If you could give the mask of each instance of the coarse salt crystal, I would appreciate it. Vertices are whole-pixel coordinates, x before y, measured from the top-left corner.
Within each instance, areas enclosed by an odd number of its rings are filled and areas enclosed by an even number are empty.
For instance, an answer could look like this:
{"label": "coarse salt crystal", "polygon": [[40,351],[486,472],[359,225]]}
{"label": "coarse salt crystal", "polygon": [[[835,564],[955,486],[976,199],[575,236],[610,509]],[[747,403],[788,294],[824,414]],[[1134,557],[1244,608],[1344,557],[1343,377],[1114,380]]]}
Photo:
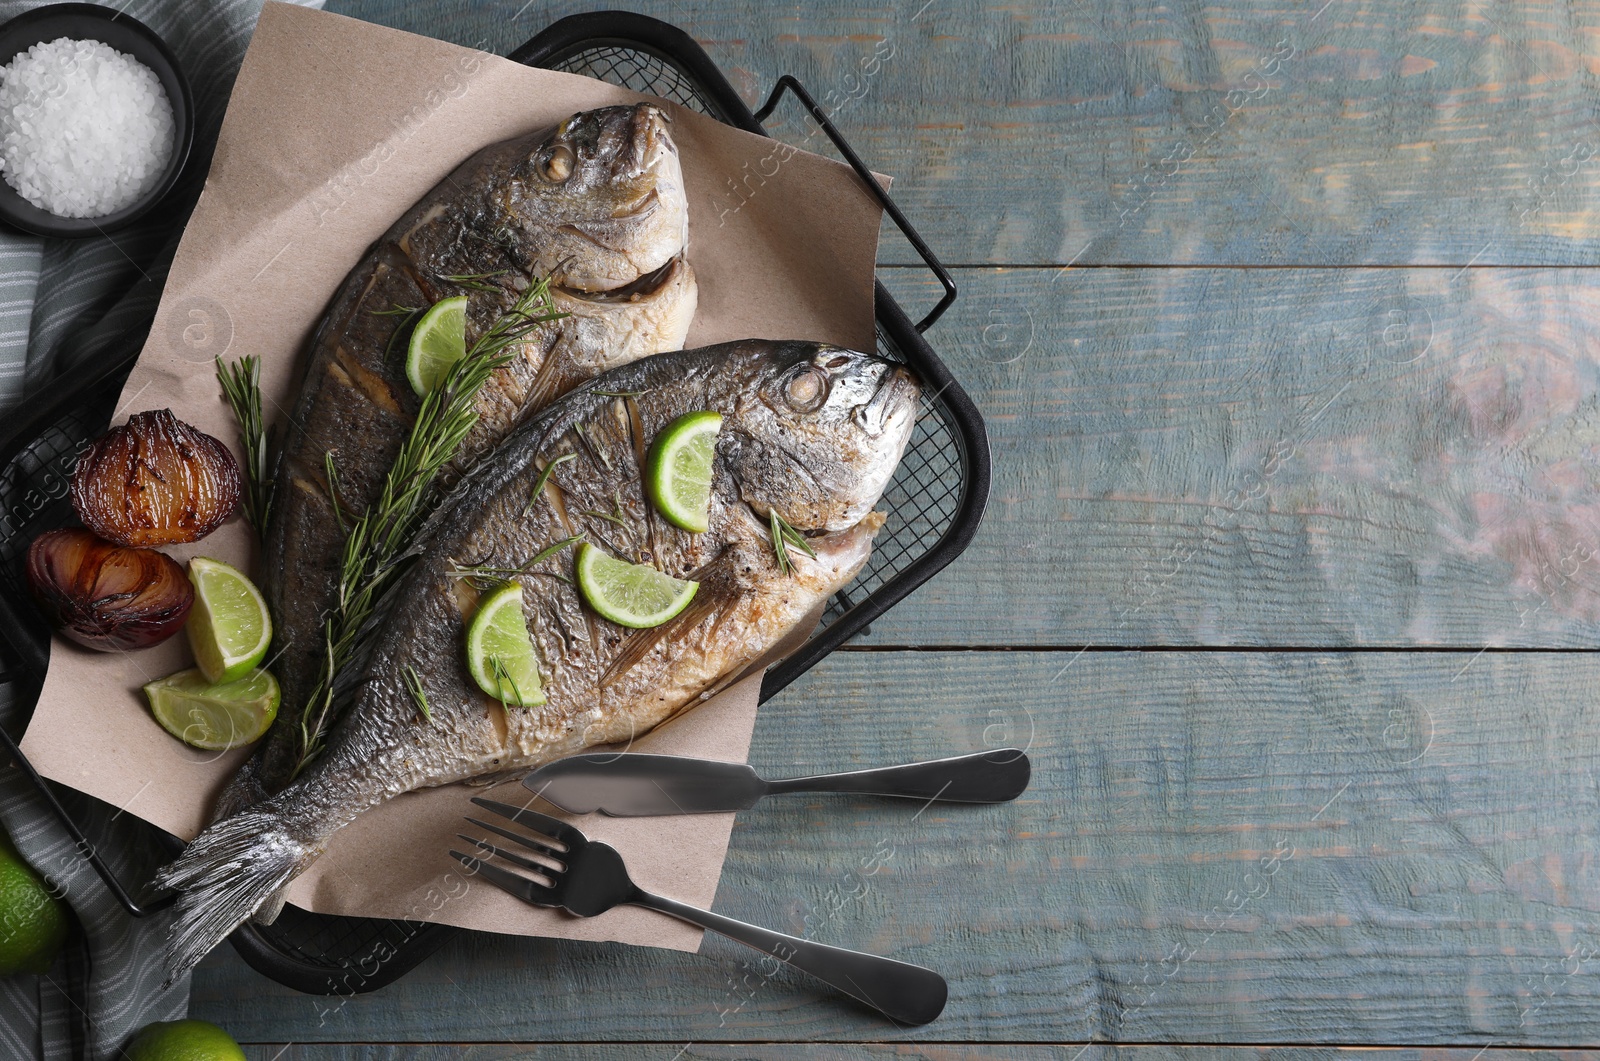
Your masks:
{"label": "coarse salt crystal", "polygon": [[0,176],[29,203],[62,217],[100,217],[132,205],[158,182],[173,152],[174,120],[171,104],[155,72],[135,59],[99,41],[62,38],[34,45],[0,68]]}

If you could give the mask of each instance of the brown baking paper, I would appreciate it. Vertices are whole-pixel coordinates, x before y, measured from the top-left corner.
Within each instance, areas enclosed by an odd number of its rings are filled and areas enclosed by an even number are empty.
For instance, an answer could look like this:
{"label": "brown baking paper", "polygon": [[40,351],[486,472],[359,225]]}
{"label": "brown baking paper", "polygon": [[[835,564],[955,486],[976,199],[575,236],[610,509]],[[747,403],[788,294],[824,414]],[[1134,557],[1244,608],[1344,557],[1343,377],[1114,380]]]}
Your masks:
{"label": "brown baking paper", "polygon": [[[161,406],[232,445],[237,431],[213,375],[213,357],[259,354],[269,418],[282,419],[299,381],[299,353],[338,284],[378,236],[461,161],[487,144],[552,124],[575,111],[645,98],[597,80],[533,69],[469,49],[299,7],[269,2],[265,7],[230,101],[206,187],[182,239],[153,327],[113,420]],[[848,169],[669,104],[689,197],[690,257],[701,287],[690,347],[746,337],[802,338],[873,349],[872,284],[880,210]],[[22,747],[40,772],[188,839],[203,827],[217,792],[248,753],[209,754],[185,747],[158,728],[142,700],[142,684],[191,665],[181,636],[144,652],[101,655],[55,639],[47,681]],[[587,921],[527,906],[470,878],[447,856],[477,788],[459,785],[404,795],[337,833],[327,853],[291,887],[291,902],[317,912],[428,920],[491,931],[696,949],[700,931],[658,915],[626,907]],[[582,828],[617,845],[642,885],[690,903],[712,903],[731,831],[732,814],[666,820],[585,818]],[[756,673],[633,747],[742,762],[748,751],[760,684]],[[181,561],[200,553],[255,570],[251,531],[237,517],[200,543],[167,551]],[[499,798],[523,803],[525,789],[501,786]]]}

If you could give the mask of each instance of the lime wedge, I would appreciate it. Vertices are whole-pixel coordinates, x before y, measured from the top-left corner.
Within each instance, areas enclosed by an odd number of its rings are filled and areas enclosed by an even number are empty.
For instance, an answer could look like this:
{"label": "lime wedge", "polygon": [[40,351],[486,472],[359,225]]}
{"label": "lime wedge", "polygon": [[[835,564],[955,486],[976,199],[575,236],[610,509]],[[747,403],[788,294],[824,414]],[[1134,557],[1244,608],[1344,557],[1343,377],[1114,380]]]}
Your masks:
{"label": "lime wedge", "polygon": [[481,690],[508,706],[532,707],[546,703],[536,655],[522,609],[521,585],[513,582],[485,594],[467,630],[467,655],[470,672]]}
{"label": "lime wedge", "polygon": [[409,342],[406,366],[407,379],[418,396],[425,396],[437,387],[451,365],[464,356],[467,296],[461,295],[441,300],[428,309],[414,327]]}
{"label": "lime wedge", "polygon": [[188,669],[143,686],[155,718],[168,733],[194,747],[210,750],[226,750],[246,745],[261,738],[274,720],[280,700],[279,686],[272,674],[264,670],[252,670],[239,680],[226,683],[210,683],[199,669]]}
{"label": "lime wedge", "polygon": [[603,617],[624,626],[643,629],[659,626],[681,613],[695,596],[700,583],[673,578],[648,565],[638,565],[615,559],[599,548],[584,542],[579,548],[576,564],[577,583],[585,601]]}
{"label": "lime wedge", "polygon": [[272,627],[266,603],[258,590],[244,574],[227,563],[196,556],[189,562],[189,577],[195,588],[196,599],[186,623],[188,637],[197,665],[208,681],[219,684],[239,680],[258,665],[266,655],[272,636]]}
{"label": "lime wedge", "polygon": [[669,522],[685,530],[698,533],[707,531],[716,441],[723,418],[718,412],[701,411],[680,416],[667,425],[653,442],[647,458],[645,480],[652,502]]}

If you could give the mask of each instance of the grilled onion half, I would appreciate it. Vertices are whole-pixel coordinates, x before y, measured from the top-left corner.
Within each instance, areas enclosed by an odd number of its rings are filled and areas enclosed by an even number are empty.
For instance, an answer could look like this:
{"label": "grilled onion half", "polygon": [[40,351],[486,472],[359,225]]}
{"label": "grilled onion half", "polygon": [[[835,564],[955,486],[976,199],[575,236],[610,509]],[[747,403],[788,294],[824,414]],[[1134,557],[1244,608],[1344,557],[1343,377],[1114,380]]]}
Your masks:
{"label": "grilled onion half", "polygon": [[84,524],[98,535],[120,546],[149,547],[197,541],[221,525],[236,508],[242,491],[237,463],[225,444],[160,409],[136,414],[124,425],[109,430],[79,458],[71,483],[72,502]]}
{"label": "grilled onion half", "polygon": [[32,542],[26,557],[26,573],[34,597],[53,625],[67,638],[87,647],[104,651],[130,650],[151,646],[175,634],[182,626],[194,601],[194,590],[181,565],[160,552],[118,546],[80,528],[47,531]]}

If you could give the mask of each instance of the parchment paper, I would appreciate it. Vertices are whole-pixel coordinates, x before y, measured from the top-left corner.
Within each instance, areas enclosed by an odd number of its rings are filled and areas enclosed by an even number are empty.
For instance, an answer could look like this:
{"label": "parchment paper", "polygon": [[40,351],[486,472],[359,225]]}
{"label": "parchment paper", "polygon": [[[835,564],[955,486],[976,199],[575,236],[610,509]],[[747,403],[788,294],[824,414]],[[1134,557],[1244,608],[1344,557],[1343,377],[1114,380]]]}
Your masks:
{"label": "parchment paper", "polygon": [[[462,160],[484,145],[552,124],[575,111],[645,98],[592,79],[532,69],[473,50],[291,5],[268,3],[262,15],[231,98],[206,187],[180,245],[151,334],[112,420],[161,406],[236,447],[236,430],[213,376],[213,357],[259,354],[269,418],[283,418],[299,383],[301,348],[338,285],[376,237]],[[701,287],[690,347],[745,337],[806,338],[871,350],[874,345],[872,288],[880,210],[847,168],[670,105],[690,200],[690,259]],[[140,686],[191,664],[182,637],[138,653],[96,654],[55,639],[47,681],[23,747],[40,772],[189,839],[203,827],[216,793],[248,752],[217,755],[189,749],[164,733],[147,713]],[[670,919],[628,907],[585,921],[527,906],[468,878],[446,854],[478,789],[453,786],[411,794],[369,813],[336,835],[326,855],[291,888],[291,902],[316,912],[423,919],[496,932],[607,940],[694,950],[701,933]],[[693,904],[712,903],[731,830],[732,814],[665,819],[584,819],[584,830],[616,843],[643,885]],[[747,753],[760,685],[757,673],[636,744],[634,748],[742,761]],[[255,569],[251,531],[237,517],[201,542],[167,551],[181,561],[198,553]],[[524,789],[500,787],[505,802],[525,803]]]}

